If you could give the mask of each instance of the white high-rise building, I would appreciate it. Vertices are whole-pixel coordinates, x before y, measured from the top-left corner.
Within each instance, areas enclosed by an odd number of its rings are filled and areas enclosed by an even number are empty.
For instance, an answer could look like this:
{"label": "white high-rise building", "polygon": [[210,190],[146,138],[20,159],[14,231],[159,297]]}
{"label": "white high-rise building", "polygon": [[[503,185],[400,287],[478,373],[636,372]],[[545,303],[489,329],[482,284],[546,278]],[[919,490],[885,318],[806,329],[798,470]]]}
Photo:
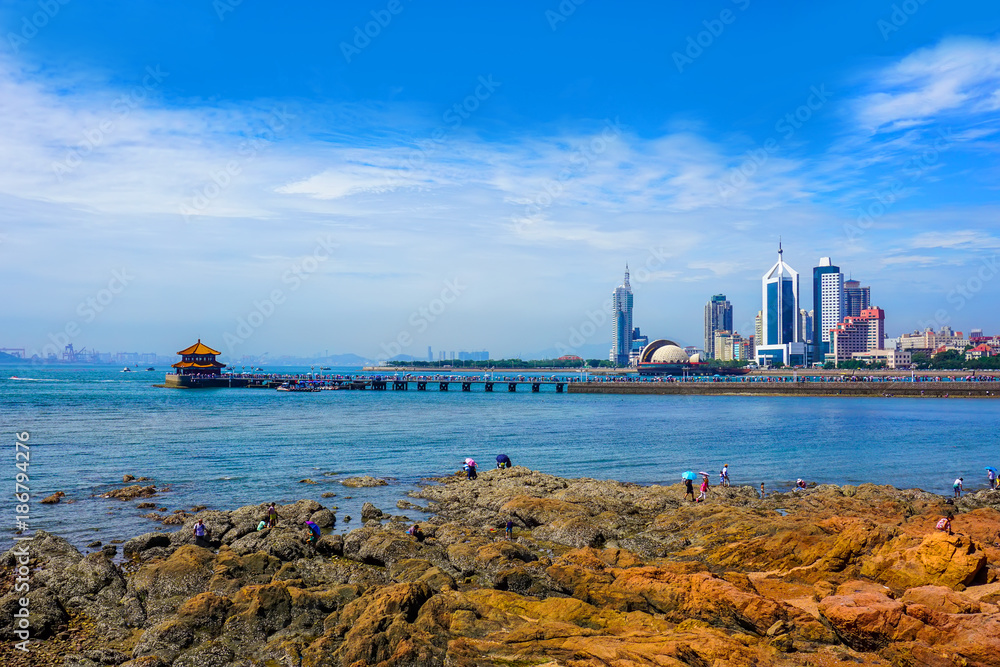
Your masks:
{"label": "white high-rise building", "polygon": [[818,292],[820,300],[820,318],[819,327],[820,339],[815,343],[822,343],[823,352],[830,351],[831,335],[830,331],[843,321],[844,315],[844,277],[839,268],[832,265],[831,257],[821,257],[818,268],[830,267],[828,271],[819,273],[819,281]]}
{"label": "white high-rise building", "polygon": [[615,289],[613,295],[613,310],[612,317],[613,331],[612,346],[609,357],[610,361],[619,366],[628,366],[631,349],[633,331],[632,320],[633,296],[629,282],[629,273],[627,264],[623,284]]}

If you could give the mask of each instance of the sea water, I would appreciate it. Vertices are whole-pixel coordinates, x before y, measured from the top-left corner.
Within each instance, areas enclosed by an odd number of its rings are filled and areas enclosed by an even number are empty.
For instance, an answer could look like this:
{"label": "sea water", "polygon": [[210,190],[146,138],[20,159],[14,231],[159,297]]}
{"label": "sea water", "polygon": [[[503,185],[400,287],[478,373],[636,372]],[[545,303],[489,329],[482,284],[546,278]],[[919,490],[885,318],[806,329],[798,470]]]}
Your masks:
{"label": "sea water", "polygon": [[[461,392],[459,384],[442,393],[431,383],[425,391],[332,391],[293,393],[261,389],[169,389],[152,386],[163,381],[163,371],[122,373],[118,369],[45,366],[5,366],[0,373],[0,422],[6,454],[0,476],[13,493],[15,480],[15,432],[30,432],[30,526],[65,536],[78,546],[164,529],[131,503],[99,497],[106,491],[121,487],[123,474],[148,477],[170,490],[150,500],[169,512],[201,505],[220,510],[252,504],[312,499],[337,508],[339,531],[360,525],[360,505],[369,500],[386,512],[418,518],[419,512],[397,510],[394,503],[425,478],[454,474],[470,456],[484,469],[494,466],[496,454],[507,453],[515,464],[566,477],[593,477],[651,484],[676,484],[684,470],[709,472],[714,486],[723,463],[728,465],[733,484],[765,485],[769,491],[790,489],[796,479],[839,484],[876,483],[918,488],[950,495],[952,480],[963,475],[967,489],[985,487],[985,465],[999,465],[1000,401],[988,399],[594,395],[557,394],[550,385],[537,394],[523,384],[515,394],[498,382],[496,393]],[[389,486],[358,489],[343,487],[338,480],[360,475],[391,478]],[[67,493],[61,504],[41,505],[38,501],[59,490]],[[14,525],[14,502],[8,495],[5,524]]]}

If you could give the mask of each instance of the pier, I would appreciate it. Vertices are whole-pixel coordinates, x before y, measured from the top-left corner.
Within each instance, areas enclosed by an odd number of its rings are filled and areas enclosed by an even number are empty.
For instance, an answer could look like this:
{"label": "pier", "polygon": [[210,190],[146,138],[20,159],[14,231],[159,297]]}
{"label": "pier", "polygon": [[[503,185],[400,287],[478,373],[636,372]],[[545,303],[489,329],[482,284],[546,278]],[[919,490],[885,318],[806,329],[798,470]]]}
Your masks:
{"label": "pier", "polygon": [[392,375],[366,374],[338,375],[262,373],[254,374],[233,373],[214,375],[168,374],[164,387],[185,388],[236,388],[282,390],[293,392],[332,391],[398,391],[469,393],[546,393],[569,394],[769,396],[807,396],[1000,398],[1000,376],[963,377],[890,375],[856,377],[824,375],[751,375],[736,377],[695,377],[677,378],[624,376],[573,376],[479,375]]}
{"label": "pier", "polygon": [[180,388],[224,388],[277,389],[285,387],[290,391],[363,390],[380,391],[404,391],[471,392],[475,389],[488,393],[499,392],[515,393],[522,390],[540,394],[543,390],[563,394],[571,382],[580,382],[577,378],[551,378],[516,376],[511,377],[447,376],[387,377],[378,375],[326,376],[306,374],[224,374],[217,376],[205,376],[168,374],[163,387]]}

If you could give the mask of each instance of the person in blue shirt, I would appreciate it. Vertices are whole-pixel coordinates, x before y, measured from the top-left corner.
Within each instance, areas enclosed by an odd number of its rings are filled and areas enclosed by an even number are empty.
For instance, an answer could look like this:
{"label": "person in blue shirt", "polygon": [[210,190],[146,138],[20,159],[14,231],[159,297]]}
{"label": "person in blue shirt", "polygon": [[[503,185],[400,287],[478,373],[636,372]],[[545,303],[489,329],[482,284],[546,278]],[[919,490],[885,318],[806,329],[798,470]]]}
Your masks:
{"label": "person in blue shirt", "polygon": [[501,454],[496,457],[497,464],[497,468],[509,468],[513,465],[510,459],[506,454]]}

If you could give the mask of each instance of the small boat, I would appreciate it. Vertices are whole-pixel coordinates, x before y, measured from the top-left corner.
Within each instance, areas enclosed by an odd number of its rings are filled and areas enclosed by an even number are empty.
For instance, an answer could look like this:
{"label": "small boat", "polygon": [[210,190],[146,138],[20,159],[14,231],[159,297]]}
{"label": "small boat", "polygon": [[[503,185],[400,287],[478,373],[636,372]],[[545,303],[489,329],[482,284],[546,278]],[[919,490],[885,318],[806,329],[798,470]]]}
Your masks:
{"label": "small boat", "polygon": [[321,367],[321,370],[331,370],[331,367]]}
{"label": "small boat", "polygon": [[129,372],[133,372],[132,369],[126,366],[119,372],[125,373]]}
{"label": "small boat", "polygon": [[155,368],[153,367],[149,367],[145,370],[148,371],[155,371]]}
{"label": "small boat", "polygon": [[295,385],[284,383],[276,388],[277,391],[288,392],[312,392],[319,391],[319,388],[302,385]]}

